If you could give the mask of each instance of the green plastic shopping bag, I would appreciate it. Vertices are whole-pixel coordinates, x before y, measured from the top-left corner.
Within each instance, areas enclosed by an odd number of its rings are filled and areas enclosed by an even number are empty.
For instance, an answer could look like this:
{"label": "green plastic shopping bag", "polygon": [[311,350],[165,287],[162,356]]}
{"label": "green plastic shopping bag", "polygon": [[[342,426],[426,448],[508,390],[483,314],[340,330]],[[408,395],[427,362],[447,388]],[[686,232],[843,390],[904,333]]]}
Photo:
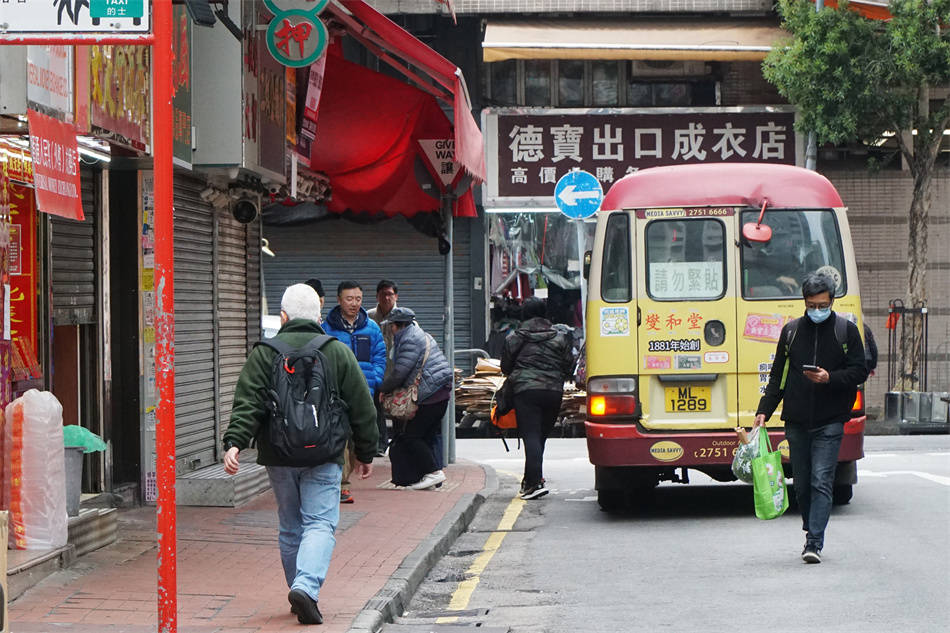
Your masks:
{"label": "green plastic shopping bag", "polygon": [[782,457],[780,451],[773,451],[768,434],[764,428],[758,433],[759,449],[759,455],[752,460],[752,469],[755,507],[756,516],[760,519],[769,520],[781,516],[787,509],[789,504],[786,484],[781,461]]}

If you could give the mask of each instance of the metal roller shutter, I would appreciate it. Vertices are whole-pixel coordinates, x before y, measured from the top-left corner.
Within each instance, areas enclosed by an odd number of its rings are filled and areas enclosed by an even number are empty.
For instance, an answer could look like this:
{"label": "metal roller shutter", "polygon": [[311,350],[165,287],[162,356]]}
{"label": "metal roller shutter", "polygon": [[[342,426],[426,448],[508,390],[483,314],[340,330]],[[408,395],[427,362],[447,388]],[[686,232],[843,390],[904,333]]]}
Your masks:
{"label": "metal roller shutter", "polygon": [[213,463],[215,446],[215,361],[214,304],[212,298],[214,287],[214,212],[210,205],[201,200],[199,194],[205,185],[202,181],[176,173],[174,191],[174,216],[175,370],[176,469],[179,473],[193,470]]}
{"label": "metal roller shutter", "polygon": [[[352,279],[363,285],[365,309],[375,307],[375,284],[382,278],[392,279],[399,286],[399,304],[415,310],[420,325],[438,341],[443,343],[444,279],[444,257],[438,253],[437,240],[417,231],[401,217],[373,224],[361,224],[343,220],[329,220],[307,226],[289,227],[263,227],[264,234],[276,256],[264,259],[264,277],[269,314],[279,314],[281,294],[286,286],[314,277],[320,279],[327,294],[324,315],[336,305],[336,285],[344,279]],[[454,226],[455,349],[470,348],[471,317],[470,220],[456,219]]]}
{"label": "metal roller shutter", "polygon": [[85,324],[97,322],[97,286],[96,261],[97,247],[96,205],[95,194],[98,171],[83,166],[80,173],[82,202],[85,219],[81,222],[51,215],[51,269],[53,317],[54,325]]}
{"label": "metal roller shutter", "polygon": [[227,208],[216,211],[216,224],[217,238],[215,252],[215,314],[217,323],[215,353],[215,368],[217,380],[217,409],[219,433],[223,434],[229,420],[235,387],[246,358],[247,349],[248,305],[248,296],[253,296],[248,289],[247,248],[247,234],[255,232],[236,220]]}

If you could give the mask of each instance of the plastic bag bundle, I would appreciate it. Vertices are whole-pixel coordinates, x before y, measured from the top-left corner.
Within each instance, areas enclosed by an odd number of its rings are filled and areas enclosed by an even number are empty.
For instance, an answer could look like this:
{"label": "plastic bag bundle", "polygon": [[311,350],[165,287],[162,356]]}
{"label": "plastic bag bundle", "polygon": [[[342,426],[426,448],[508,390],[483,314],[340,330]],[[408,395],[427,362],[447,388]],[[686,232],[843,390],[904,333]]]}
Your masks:
{"label": "plastic bag bundle", "polygon": [[748,442],[744,443],[740,440],[732,464],[732,472],[738,479],[746,483],[753,483],[752,464],[752,460],[759,455],[759,448],[758,435],[759,427],[755,427],[748,435]]}
{"label": "plastic bag bundle", "polygon": [[15,549],[51,549],[65,546],[67,539],[67,525],[62,406],[52,393],[31,389],[8,405],[5,412],[4,442],[7,452],[4,456],[4,469],[9,468],[10,546]]}
{"label": "plastic bag bundle", "polygon": [[83,453],[100,452],[105,450],[107,446],[99,436],[85,428],[77,425],[67,425],[63,427],[64,443],[65,447],[75,447],[83,449]]}

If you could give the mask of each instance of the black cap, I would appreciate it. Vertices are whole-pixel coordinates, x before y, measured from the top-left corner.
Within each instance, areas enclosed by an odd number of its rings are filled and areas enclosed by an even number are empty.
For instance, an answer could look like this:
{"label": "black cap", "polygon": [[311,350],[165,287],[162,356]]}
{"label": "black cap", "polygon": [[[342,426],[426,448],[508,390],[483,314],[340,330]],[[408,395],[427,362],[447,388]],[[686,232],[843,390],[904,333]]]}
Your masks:
{"label": "black cap", "polygon": [[387,315],[382,324],[395,323],[410,323],[414,321],[416,316],[413,310],[405,307],[396,306]]}
{"label": "black cap", "polygon": [[310,286],[315,290],[319,297],[323,298],[325,295],[321,281],[318,279],[313,278],[308,280],[304,283]]}

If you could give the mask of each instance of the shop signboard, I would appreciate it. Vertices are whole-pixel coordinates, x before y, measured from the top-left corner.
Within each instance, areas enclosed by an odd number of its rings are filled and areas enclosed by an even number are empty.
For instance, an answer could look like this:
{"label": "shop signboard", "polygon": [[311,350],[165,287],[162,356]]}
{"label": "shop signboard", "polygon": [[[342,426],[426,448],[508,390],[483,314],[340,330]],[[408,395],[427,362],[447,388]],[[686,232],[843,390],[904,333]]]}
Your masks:
{"label": "shop signboard", "polygon": [[17,144],[10,140],[0,137],[0,162],[5,163],[8,176],[12,181],[28,184],[32,184],[33,180],[33,165],[27,149]]}
{"label": "shop signboard", "polygon": [[192,94],[191,77],[192,23],[184,5],[174,5],[173,10],[173,48],[175,55],[173,85],[173,152],[175,163],[188,168],[192,166]]}
{"label": "shop signboard", "polygon": [[90,120],[96,134],[113,142],[142,151],[148,151],[150,143],[150,47],[130,45],[98,45],[89,47],[89,78]]}
{"label": "shop signboard", "polygon": [[258,121],[258,147],[259,151],[258,160],[259,166],[268,172],[284,175],[286,138],[285,122],[286,110],[285,83],[285,68],[269,55],[265,53],[260,56],[257,91],[259,108]]}
{"label": "shop signboard", "polygon": [[300,127],[297,137],[296,149],[301,161],[305,166],[309,167],[312,144],[316,137],[316,129],[321,95],[326,66],[327,57],[324,55],[319,58],[309,67],[305,103],[300,122]]}
{"label": "shop signboard", "polygon": [[14,341],[21,339],[29,343],[28,349],[32,355],[38,348],[36,274],[36,208],[32,189],[12,182],[9,188],[10,218],[10,244],[8,252],[8,267],[10,278],[10,309],[11,337]]}
{"label": "shop signboard", "polygon": [[71,124],[67,124],[32,110],[28,110],[28,117],[30,141],[30,153],[32,161],[35,198],[39,210],[47,213],[81,221],[84,217],[81,201],[81,190],[79,168],[79,157],[75,131]]}
{"label": "shop signboard", "polygon": [[61,45],[29,45],[27,49],[27,96],[30,106],[71,122],[73,118],[73,51],[71,46]]}
{"label": "shop signboard", "polygon": [[308,66],[322,56],[326,49],[329,37],[327,29],[318,16],[325,8],[330,0],[264,0],[264,3],[274,16],[269,22],[265,37],[266,45],[272,59],[285,66],[296,68]]}
{"label": "shop signboard", "polygon": [[792,107],[764,107],[731,108],[678,108],[591,110],[575,109],[488,109],[483,111],[483,129],[486,140],[486,154],[489,177],[483,189],[485,207],[540,207],[553,209],[552,188],[559,179],[576,167],[592,173],[605,189],[624,176],[646,167],[715,162],[764,162],[799,164],[803,162],[803,150],[794,131],[795,112]]}
{"label": "shop signboard", "polygon": [[146,33],[150,31],[150,4],[144,0],[19,0],[13,1],[3,0],[0,4],[0,24],[5,24],[5,33]]}

